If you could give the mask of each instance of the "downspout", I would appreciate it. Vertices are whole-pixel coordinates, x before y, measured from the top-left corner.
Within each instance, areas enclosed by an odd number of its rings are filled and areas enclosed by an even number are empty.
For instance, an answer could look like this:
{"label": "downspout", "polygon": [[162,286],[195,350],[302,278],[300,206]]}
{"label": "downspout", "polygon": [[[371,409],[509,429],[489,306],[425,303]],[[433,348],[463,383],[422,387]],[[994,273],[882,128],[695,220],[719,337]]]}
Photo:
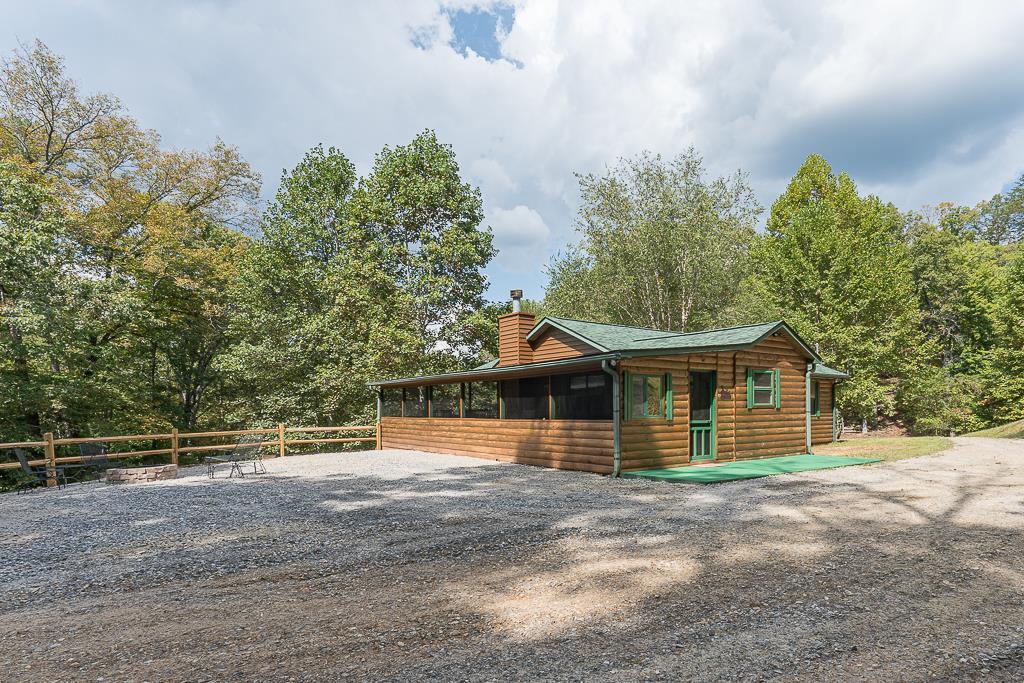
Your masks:
{"label": "downspout", "polygon": [[612,380],[613,416],[613,464],[612,477],[619,477],[621,472],[621,420],[620,379],[617,368],[612,367],[608,360],[603,360],[601,366],[602,370],[611,376]]}
{"label": "downspout", "polygon": [[835,393],[838,382],[833,382],[831,388],[832,418],[832,442],[836,442],[838,439],[838,417],[835,397]]}
{"label": "downspout", "polygon": [[805,374],[805,414],[806,432],[805,437],[806,449],[806,453],[812,454],[812,397],[811,393],[812,385],[812,374],[813,362],[807,364]]}
{"label": "downspout", "polygon": [[378,388],[377,394],[376,409],[377,419],[376,417],[377,441],[376,445],[378,450],[382,450],[382,412],[383,390],[382,388]]}

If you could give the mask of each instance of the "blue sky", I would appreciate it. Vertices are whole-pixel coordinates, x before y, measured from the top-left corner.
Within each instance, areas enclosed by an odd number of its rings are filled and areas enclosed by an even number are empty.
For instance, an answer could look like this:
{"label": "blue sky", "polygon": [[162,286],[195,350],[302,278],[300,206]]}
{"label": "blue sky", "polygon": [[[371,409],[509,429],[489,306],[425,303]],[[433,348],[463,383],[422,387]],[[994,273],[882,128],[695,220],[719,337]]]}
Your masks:
{"label": "blue sky", "polygon": [[365,172],[382,145],[402,144],[427,127],[455,148],[464,176],[481,188],[500,254],[488,270],[491,299],[505,299],[510,288],[524,288],[528,297],[542,297],[547,259],[574,239],[573,221],[579,202],[574,172],[600,172],[619,157],[646,149],[672,156],[694,145],[714,176],[745,170],[762,204],[768,208],[807,153],[817,152],[853,175],[861,187],[909,210],[946,200],[972,204],[999,191],[1024,171],[1024,68],[1024,3],[992,1],[980,12],[974,3],[933,0],[804,3],[796,0],[738,0],[734,2],[484,2],[420,0],[367,3],[206,0],[179,2],[95,0],[72,2],[5,2],[0,27],[0,49],[7,54],[20,42],[40,38],[67,58],[69,70],[87,91],[114,92],[141,124],[158,130],[169,147],[207,147],[217,136],[237,147],[264,176],[264,196],[272,196],[281,173],[317,143],[339,147]]}

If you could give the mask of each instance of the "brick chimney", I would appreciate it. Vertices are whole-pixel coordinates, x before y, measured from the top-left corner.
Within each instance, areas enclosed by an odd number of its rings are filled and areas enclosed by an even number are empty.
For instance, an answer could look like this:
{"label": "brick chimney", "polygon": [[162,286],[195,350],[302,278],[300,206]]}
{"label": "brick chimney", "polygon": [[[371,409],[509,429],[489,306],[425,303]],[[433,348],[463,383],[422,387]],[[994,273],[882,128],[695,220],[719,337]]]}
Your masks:
{"label": "brick chimney", "polygon": [[535,324],[535,318],[533,314],[521,312],[521,306],[522,290],[511,290],[513,312],[499,317],[499,360],[498,367],[528,363],[532,362],[532,349],[525,338]]}

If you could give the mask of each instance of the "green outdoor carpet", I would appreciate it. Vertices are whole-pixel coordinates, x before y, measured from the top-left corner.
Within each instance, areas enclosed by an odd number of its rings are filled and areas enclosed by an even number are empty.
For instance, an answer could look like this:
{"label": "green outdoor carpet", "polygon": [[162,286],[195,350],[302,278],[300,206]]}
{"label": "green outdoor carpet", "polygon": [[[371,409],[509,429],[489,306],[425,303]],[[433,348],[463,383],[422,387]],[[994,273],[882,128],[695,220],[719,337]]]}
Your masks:
{"label": "green outdoor carpet", "polygon": [[678,467],[626,472],[621,475],[625,477],[643,478],[707,484],[728,481],[756,478],[780,474],[834,468],[875,462],[879,462],[881,458],[863,458],[832,456],[804,455],[794,455],[708,465],[691,465]]}

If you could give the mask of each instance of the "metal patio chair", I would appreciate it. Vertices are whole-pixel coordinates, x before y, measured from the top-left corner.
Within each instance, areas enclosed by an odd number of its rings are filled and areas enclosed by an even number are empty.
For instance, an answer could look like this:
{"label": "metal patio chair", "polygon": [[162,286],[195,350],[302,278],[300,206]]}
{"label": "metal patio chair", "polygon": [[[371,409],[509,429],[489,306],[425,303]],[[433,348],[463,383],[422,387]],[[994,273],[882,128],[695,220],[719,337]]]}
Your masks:
{"label": "metal patio chair", "polygon": [[[17,493],[19,494],[30,490],[39,486],[45,486],[49,478],[46,466],[38,467],[34,467],[30,465],[26,452],[18,448],[14,448],[14,453],[19,462],[21,470],[28,477],[22,482],[18,484]],[[58,488],[64,488],[67,484],[63,465],[55,467],[55,478]]]}
{"label": "metal patio chair", "polygon": [[207,456],[203,462],[207,465],[209,478],[214,478],[216,467],[223,464],[230,464],[229,478],[236,474],[241,477],[245,477],[244,466],[251,463],[253,467],[253,474],[265,474],[266,470],[263,461],[262,449],[265,444],[259,434],[246,434],[239,437],[236,441],[234,449],[221,456]]}
{"label": "metal patio chair", "polygon": [[78,445],[79,455],[83,458],[81,463],[65,465],[65,469],[69,470],[73,481],[81,481],[81,477],[93,468],[98,468],[104,470],[112,465],[108,455],[106,443],[96,442],[84,443]]}

